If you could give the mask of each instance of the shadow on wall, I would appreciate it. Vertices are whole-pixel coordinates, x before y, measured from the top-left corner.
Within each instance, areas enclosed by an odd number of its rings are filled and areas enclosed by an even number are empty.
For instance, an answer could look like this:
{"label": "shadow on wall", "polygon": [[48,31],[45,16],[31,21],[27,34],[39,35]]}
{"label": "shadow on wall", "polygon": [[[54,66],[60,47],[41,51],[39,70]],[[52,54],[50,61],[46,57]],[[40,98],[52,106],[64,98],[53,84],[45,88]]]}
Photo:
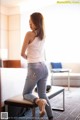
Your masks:
{"label": "shadow on wall", "polygon": [[2,60],[0,58],[0,67],[2,67]]}

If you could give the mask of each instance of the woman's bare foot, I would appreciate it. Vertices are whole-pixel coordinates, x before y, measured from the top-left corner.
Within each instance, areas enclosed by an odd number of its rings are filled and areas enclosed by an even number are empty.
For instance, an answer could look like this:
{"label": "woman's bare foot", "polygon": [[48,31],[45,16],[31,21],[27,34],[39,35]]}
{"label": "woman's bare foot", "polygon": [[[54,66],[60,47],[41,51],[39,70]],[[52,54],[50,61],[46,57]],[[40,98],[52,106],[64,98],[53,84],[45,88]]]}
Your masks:
{"label": "woman's bare foot", "polygon": [[45,112],[45,107],[47,103],[48,102],[44,99],[38,99],[37,98],[36,103],[39,107],[40,111],[40,117],[43,117],[45,115],[46,111]]}

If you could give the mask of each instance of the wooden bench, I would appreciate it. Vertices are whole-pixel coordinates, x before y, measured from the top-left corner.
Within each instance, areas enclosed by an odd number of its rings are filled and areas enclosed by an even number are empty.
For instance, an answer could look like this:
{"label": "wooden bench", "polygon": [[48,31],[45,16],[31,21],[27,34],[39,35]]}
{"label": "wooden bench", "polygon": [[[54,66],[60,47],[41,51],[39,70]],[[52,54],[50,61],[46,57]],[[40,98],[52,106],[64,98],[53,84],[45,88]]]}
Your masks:
{"label": "wooden bench", "polygon": [[[15,106],[19,107],[17,106],[22,107],[26,107],[24,108],[29,107],[32,109],[32,118],[35,119],[35,107],[36,107],[38,106],[33,103],[29,101],[25,100],[24,100],[22,95],[17,95],[19,96],[16,96],[6,100],[4,103],[5,107],[5,112],[8,112],[8,106],[11,106],[9,105],[14,106]],[[53,110],[57,110],[64,111],[65,109],[65,99],[64,88],[62,87],[52,86],[50,91],[51,92],[47,93],[47,95],[49,98],[50,99],[56,96],[56,95],[60,95],[58,94],[63,93],[63,101],[62,99],[63,103],[62,109],[54,109],[53,107]],[[37,94],[34,90],[33,95],[34,93],[37,97]]]}

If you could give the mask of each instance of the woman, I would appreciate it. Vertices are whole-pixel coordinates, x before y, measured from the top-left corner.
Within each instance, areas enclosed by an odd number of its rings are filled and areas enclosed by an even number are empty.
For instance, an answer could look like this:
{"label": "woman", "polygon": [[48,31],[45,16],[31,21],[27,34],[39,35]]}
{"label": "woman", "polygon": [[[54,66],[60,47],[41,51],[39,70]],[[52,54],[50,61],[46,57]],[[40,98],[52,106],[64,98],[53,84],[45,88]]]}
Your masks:
{"label": "woman", "polygon": [[[41,13],[37,12],[33,13],[30,17],[30,22],[29,20],[30,27],[32,31],[30,31],[26,33],[24,41],[22,46],[21,55],[23,58],[27,59],[28,63],[28,72],[24,88],[23,93],[24,100],[25,99],[31,101],[38,105],[40,110],[40,114],[41,118],[43,115],[44,117],[45,111],[46,110],[48,118],[50,119],[48,120],[53,120],[53,116],[51,107],[47,96],[46,95],[46,84],[47,80],[48,72],[47,68],[44,62],[45,62],[44,59],[44,41],[45,43],[44,36],[43,21],[43,17]],[[35,85],[37,85],[38,93],[39,98],[38,98],[32,94],[32,90],[34,89]],[[27,49],[27,55],[25,52]]]}

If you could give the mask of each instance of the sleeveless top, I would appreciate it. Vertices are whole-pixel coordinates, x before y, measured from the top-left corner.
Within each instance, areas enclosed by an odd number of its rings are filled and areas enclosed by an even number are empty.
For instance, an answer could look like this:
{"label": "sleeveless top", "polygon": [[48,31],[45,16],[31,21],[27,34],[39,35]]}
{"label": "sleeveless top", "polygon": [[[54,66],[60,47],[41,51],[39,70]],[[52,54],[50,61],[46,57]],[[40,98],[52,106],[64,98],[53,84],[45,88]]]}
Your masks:
{"label": "sleeveless top", "polygon": [[38,36],[37,38],[36,36],[35,39],[28,45],[27,50],[27,59],[28,63],[33,63],[40,62],[44,62],[45,58],[44,60],[44,40],[39,40]]}

